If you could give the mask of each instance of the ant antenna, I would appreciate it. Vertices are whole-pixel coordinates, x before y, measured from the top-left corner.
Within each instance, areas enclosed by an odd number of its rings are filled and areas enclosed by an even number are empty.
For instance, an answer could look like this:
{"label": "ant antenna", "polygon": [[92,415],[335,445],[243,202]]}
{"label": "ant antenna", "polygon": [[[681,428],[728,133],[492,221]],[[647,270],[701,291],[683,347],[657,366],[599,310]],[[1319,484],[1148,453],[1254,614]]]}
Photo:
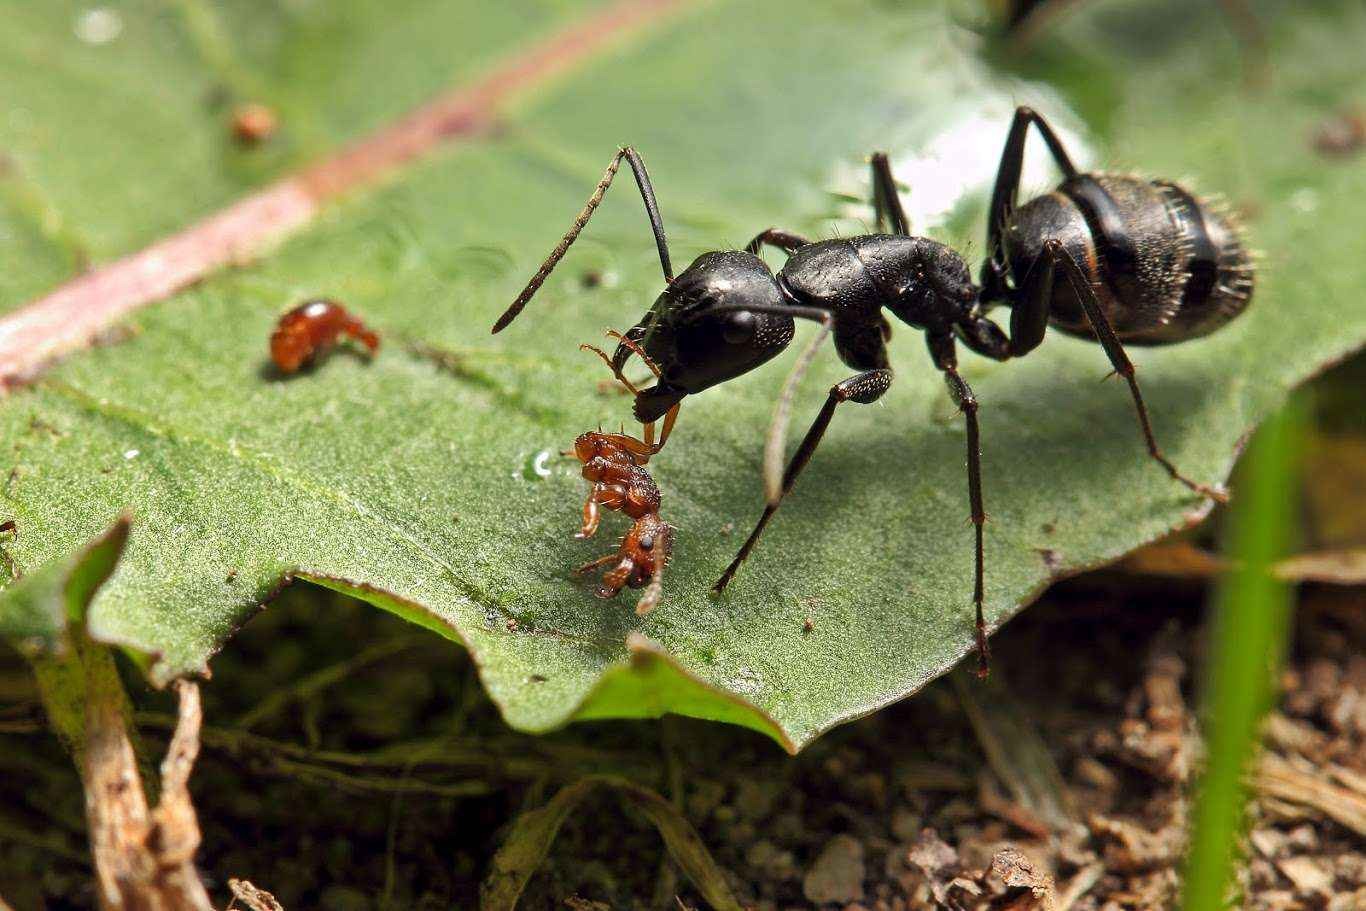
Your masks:
{"label": "ant antenna", "polygon": [[597,209],[616,175],[622,159],[626,159],[632,171],[642,198],[655,240],[665,281],[670,284],[674,279],[663,226],[654,191],[644,164],[637,152],[629,146],[620,148],[613,158],[595,189],[571,226],[516,299],[495,323],[491,332],[495,334],[506,328],[517,317],[568,251]]}

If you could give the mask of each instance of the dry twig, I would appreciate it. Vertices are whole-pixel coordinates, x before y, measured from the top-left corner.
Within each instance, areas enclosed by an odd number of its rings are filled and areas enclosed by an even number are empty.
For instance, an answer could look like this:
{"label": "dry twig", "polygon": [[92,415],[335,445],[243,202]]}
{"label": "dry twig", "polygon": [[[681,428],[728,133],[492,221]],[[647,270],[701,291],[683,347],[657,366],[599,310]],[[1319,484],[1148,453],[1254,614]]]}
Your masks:
{"label": "dry twig", "polygon": [[188,779],[198,752],[201,715],[198,686],[186,680],[175,684],[180,700],[177,726],[161,768],[162,794],[158,807],[149,810],[127,729],[120,691],[95,685],[87,689],[86,742],[83,773],[89,829],[101,906],[107,909],[137,909],[141,911],[212,911],[212,905],[192,862],[201,838],[188,790]]}
{"label": "dry twig", "polygon": [[228,884],[233,896],[233,901],[229,906],[229,910],[239,899],[251,911],[284,911],[283,907],[272,894],[255,886],[249,881],[234,879],[229,879]]}

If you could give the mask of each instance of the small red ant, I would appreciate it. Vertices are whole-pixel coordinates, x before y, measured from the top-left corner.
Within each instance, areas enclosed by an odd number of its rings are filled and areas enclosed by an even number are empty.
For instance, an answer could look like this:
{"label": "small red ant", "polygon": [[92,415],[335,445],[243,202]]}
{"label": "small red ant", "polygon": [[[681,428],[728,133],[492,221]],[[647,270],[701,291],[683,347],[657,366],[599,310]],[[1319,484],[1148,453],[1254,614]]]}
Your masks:
{"label": "small red ant", "polygon": [[266,142],[274,136],[278,128],[278,117],[271,108],[259,103],[249,103],[238,106],[233,112],[230,126],[235,139],[244,145],[253,146]]}
{"label": "small red ant", "polygon": [[1366,110],[1359,106],[1345,108],[1335,115],[1321,124],[1314,136],[1314,145],[1317,151],[1326,156],[1348,156],[1360,151],[1366,144]]}
{"label": "small red ant", "polygon": [[[603,599],[616,596],[623,587],[646,588],[635,609],[639,616],[654,610],[662,595],[662,574],[671,556],[674,530],[660,518],[661,493],[644,464],[664,447],[677,416],[677,405],[666,415],[659,442],[654,442],[654,422],[646,423],[642,440],[623,433],[592,431],[579,435],[570,453],[583,463],[582,476],[593,484],[583,507],[583,524],[576,537],[585,539],[597,533],[603,508],[622,512],[635,520],[616,551],[575,569],[579,575],[608,565],[596,594]],[[631,341],[614,332],[608,334],[637,351],[652,371],[658,372],[652,361]],[[597,347],[584,345],[580,349],[594,352],[612,367],[611,359]],[[613,367],[616,378],[636,395],[635,386]]]}
{"label": "small red ant", "polygon": [[306,302],[282,315],[270,341],[271,356],[277,368],[284,374],[292,374],[333,347],[341,335],[356,340],[368,350],[369,356],[373,357],[380,345],[379,336],[346,310],[342,305],[328,299],[314,299]]}

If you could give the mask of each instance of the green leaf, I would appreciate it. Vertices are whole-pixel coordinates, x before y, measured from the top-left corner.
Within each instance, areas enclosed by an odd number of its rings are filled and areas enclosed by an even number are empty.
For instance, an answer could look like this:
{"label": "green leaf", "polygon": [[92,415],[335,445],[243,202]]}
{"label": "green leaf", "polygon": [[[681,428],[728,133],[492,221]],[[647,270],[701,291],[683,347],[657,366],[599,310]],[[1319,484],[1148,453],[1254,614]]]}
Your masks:
{"label": "green leaf", "polygon": [[33,573],[11,581],[0,595],[0,636],[9,641],[21,643],[30,656],[60,653],[65,647],[64,637],[68,622],[83,623],[90,602],[115,569],[128,539],[129,523],[126,517],[120,517],[108,530],[71,558],[47,563]]}
{"label": "green leaf", "polygon": [[[460,5],[411,0],[319,4],[309,9],[274,2],[212,3],[207,0],[130,0],[105,6],[76,0],[0,0],[0,84],[6,87],[0,124],[0,314],[89,265],[126,254],[230,203],[247,190],[416,106],[455,80],[473,78],[501,55],[563,27],[579,7],[552,0],[525,0],[489,5],[475,16]],[[278,113],[279,135],[261,147],[247,149],[228,138],[232,108],[243,102],[265,103]]]}
{"label": "green leaf", "polygon": [[[0,474],[0,509],[18,519],[23,537],[9,549],[26,572],[67,558],[128,508],[135,523],[124,561],[90,607],[90,634],[156,656],[155,681],[197,670],[290,574],[338,587],[466,644],[504,717],[519,729],[546,730],[576,718],[680,713],[749,724],[795,750],[828,728],[912,693],[970,648],[972,536],[967,517],[963,429],[915,330],[897,326],[891,349],[898,380],[879,407],[844,406],[807,472],[724,600],[705,594],[762,508],[759,461],[772,406],[792,356],[689,401],[669,448],[650,463],[678,538],[660,609],[637,619],[627,598],[603,604],[567,571],[610,546],[571,538],[585,489],[572,463],[553,456],[585,428],[629,420],[628,399],[595,392],[604,370],[576,346],[634,321],[660,291],[658,267],[634,190],[618,186],[523,319],[494,339],[486,331],[568,225],[619,142],[633,142],[649,163],[678,264],[775,224],[816,236],[864,231],[867,151],[891,150],[918,228],[980,258],[984,200],[1013,105],[1031,102],[1066,129],[1078,155],[1099,166],[1180,177],[1250,213],[1250,242],[1265,252],[1253,307],[1218,335],[1188,345],[1133,352],[1162,445],[1186,472],[1207,483],[1225,478],[1241,440],[1294,386],[1366,341],[1358,208],[1366,180],[1360,164],[1318,157],[1309,138],[1357,88],[1366,14],[1357,4],[1265,5],[1273,82],[1254,93],[1239,81],[1239,48],[1218,8],[1168,2],[1083,6],[1062,25],[1023,79],[988,61],[982,40],[940,10],[844,0],[792,14],[790,5],[721,3],[674,9],[508,111],[499,136],[449,146],[377,189],[345,200],[277,253],[134,315],[128,340],[73,357],[0,402],[0,428],[14,471]],[[1052,334],[1036,354],[1004,365],[965,355],[962,370],[982,401],[989,621],[1002,624],[1057,575],[1104,563],[1207,510],[1146,458],[1123,385],[1097,382],[1109,368],[1097,346]],[[342,352],[289,382],[263,371],[266,337],[281,310],[317,293],[345,300],[387,339],[374,364]],[[801,428],[845,370],[827,350],[804,385],[793,418]],[[120,186],[85,185],[92,199],[158,186],[157,170],[125,158]],[[372,107],[417,63],[370,69]],[[320,37],[283,69],[297,74],[328,47]],[[413,353],[405,338],[449,353],[439,364]],[[245,24],[226,23],[233,40],[250,44]],[[583,287],[588,269],[605,274],[605,287]],[[418,57],[440,42],[413,39]]]}
{"label": "green leaf", "polygon": [[128,539],[129,522],[121,516],[107,531],[69,559],[55,561],[11,583],[0,595],[0,636],[16,644],[31,663],[51,725],[79,760],[85,751],[87,708],[97,698],[125,713],[127,705],[110,650],[87,635],[83,625],[90,602],[115,569]]}

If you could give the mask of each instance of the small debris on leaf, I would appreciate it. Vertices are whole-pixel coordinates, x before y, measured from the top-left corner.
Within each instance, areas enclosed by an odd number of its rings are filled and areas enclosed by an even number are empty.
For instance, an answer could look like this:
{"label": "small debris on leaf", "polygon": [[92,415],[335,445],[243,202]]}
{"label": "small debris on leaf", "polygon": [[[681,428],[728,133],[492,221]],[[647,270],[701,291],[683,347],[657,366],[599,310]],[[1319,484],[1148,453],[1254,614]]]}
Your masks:
{"label": "small debris on leaf", "polygon": [[277,115],[274,110],[265,105],[257,103],[249,103],[238,106],[233,110],[231,118],[231,128],[234,138],[244,146],[255,146],[267,142],[276,134],[279,124]]}

